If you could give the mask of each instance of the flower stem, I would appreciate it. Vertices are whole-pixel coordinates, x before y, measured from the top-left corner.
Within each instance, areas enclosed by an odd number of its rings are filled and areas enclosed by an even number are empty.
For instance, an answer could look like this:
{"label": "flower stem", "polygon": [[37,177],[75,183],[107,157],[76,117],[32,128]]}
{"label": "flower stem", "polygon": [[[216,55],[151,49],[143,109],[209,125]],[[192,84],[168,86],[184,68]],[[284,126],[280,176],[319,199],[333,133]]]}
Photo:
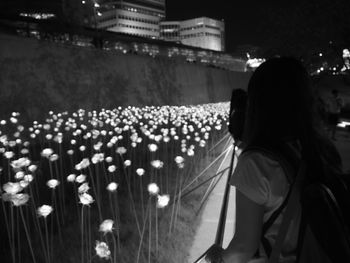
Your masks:
{"label": "flower stem", "polygon": [[25,222],[23,213],[22,208],[23,207],[19,207],[20,212],[22,221],[24,226],[25,231],[29,246],[30,250],[33,260],[34,263],[36,263],[36,259],[34,253],[31,241],[29,233]]}

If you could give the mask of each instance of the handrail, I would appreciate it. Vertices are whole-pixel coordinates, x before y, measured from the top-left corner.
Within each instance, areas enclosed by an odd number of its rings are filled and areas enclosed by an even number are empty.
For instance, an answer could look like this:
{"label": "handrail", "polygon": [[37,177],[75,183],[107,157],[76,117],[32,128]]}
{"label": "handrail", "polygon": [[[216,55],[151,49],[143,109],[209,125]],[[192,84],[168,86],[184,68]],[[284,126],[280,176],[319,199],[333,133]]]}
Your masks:
{"label": "handrail", "polygon": [[[223,201],[220,213],[219,221],[214,244],[213,246],[222,246],[224,234],[225,226],[226,221],[228,204],[230,191],[230,187],[229,183],[233,170],[234,161],[236,149],[236,145],[234,142],[229,172],[225,189]],[[212,247],[212,246],[204,252],[194,263],[198,263],[202,261],[205,257],[207,253]]]}

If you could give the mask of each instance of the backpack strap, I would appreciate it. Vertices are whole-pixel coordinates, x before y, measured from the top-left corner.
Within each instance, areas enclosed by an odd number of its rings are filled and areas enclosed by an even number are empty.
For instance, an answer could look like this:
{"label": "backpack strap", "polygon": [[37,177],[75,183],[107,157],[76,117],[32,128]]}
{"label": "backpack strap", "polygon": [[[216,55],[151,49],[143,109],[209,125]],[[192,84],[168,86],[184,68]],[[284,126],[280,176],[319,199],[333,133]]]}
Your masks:
{"label": "backpack strap", "polygon": [[[300,160],[300,158],[296,150],[291,146],[288,146],[285,142],[280,144],[250,145],[245,148],[243,152],[257,151],[262,153],[275,160],[280,164],[285,174],[290,185],[294,183]],[[265,252],[268,257],[271,255],[272,247],[268,240],[265,236],[268,230],[273,224],[285,208],[286,207],[291,194],[292,187],[290,187],[286,196],[286,197],[282,203],[273,213],[269,218],[263,225],[261,236],[261,242]],[[255,255],[259,257],[259,249]]]}
{"label": "backpack strap", "polygon": [[300,187],[305,173],[306,167],[306,162],[302,161],[296,177],[295,181],[291,187],[291,194],[289,199],[287,202],[286,210],[282,220],[281,226],[280,226],[274,246],[272,249],[271,255],[268,262],[271,263],[278,263],[283,244],[289,227],[293,217],[293,215],[298,204],[298,200],[300,196]]}

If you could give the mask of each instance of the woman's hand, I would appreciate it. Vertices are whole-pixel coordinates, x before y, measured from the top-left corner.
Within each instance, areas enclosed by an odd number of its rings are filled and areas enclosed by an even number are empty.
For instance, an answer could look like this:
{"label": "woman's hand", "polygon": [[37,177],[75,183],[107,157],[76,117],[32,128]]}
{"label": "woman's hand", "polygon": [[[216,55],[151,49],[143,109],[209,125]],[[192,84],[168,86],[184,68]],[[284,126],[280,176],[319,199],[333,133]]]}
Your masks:
{"label": "woman's hand", "polygon": [[210,263],[224,263],[222,256],[223,248],[215,244],[208,249],[208,250],[205,257],[205,262]]}

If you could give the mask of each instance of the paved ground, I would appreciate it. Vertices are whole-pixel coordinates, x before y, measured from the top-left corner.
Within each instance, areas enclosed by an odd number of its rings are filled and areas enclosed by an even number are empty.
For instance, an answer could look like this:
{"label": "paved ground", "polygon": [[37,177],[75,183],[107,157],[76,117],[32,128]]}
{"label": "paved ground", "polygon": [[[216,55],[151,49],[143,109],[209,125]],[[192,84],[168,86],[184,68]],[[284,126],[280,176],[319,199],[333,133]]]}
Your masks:
{"label": "paved ground", "polygon": [[[214,242],[223,198],[223,193],[224,193],[227,180],[228,170],[223,176],[212,192],[212,193],[208,199],[206,205],[204,206],[200,225],[199,226],[192,246],[189,254],[188,263],[192,263],[211,246]],[[235,191],[233,187],[231,187],[226,224],[224,240],[224,247],[226,247],[233,236],[234,230],[235,206]],[[221,166],[218,171],[229,166],[232,152],[230,152],[227,156],[223,158]]]}
{"label": "paved ground", "polygon": [[[210,247],[214,243],[217,226],[225,187],[227,179],[228,171],[222,178],[213,191],[208,200],[204,208],[200,224],[192,246],[189,253],[188,263],[192,263]],[[350,131],[345,129],[338,129],[336,136],[337,140],[334,142],[342,157],[343,161],[344,171],[350,171]],[[234,232],[235,204],[235,191],[234,187],[231,187],[229,206],[227,217],[225,233],[223,247],[226,247],[233,236]],[[223,160],[222,167],[224,168],[229,166],[230,158],[230,154]]]}

